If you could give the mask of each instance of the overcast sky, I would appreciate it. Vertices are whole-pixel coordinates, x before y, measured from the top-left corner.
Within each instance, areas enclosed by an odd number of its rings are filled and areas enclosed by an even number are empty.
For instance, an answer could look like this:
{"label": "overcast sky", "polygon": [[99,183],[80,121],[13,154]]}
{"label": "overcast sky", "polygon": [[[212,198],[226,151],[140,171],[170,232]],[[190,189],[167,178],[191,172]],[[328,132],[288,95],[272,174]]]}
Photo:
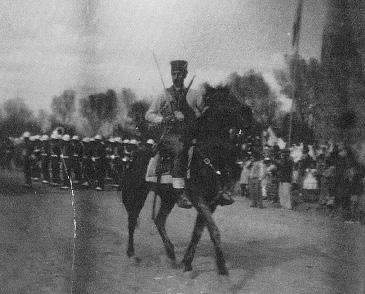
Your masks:
{"label": "overcast sky", "polygon": [[[193,88],[202,82],[208,81],[214,84],[225,79],[229,74],[235,71],[241,74],[252,68],[262,71],[269,82],[273,85],[272,68],[281,66],[283,54],[290,52],[291,35],[297,0],[122,0],[0,0],[0,101],[17,96],[24,98],[33,109],[48,108],[53,95],[58,95],[65,89],[76,89],[81,95],[91,89],[101,90],[112,88],[118,91],[123,87],[130,87],[140,95],[157,94],[163,90],[152,56],[153,50],[158,58],[166,85],[170,84],[169,61],[176,58],[189,60],[189,81],[193,74],[197,75]],[[300,53],[306,57],[319,57],[325,10],[325,0],[306,0],[304,7]]]}

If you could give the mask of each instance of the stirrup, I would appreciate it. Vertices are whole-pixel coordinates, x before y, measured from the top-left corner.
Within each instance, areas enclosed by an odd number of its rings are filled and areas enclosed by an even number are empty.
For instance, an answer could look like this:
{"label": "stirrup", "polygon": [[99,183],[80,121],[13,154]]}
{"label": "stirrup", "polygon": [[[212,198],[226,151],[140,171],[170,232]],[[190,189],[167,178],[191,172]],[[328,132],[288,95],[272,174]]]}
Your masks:
{"label": "stirrup", "polygon": [[223,206],[230,205],[234,203],[235,202],[233,198],[231,193],[227,191],[219,191],[218,193],[217,204]]}

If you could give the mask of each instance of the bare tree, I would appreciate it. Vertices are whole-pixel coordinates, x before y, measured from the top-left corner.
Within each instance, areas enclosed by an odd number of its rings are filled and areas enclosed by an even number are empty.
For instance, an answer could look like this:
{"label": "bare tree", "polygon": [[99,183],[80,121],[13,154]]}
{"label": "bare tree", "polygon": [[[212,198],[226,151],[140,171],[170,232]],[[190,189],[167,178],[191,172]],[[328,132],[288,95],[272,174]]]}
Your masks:
{"label": "bare tree", "polygon": [[69,124],[72,122],[72,118],[75,111],[76,110],[75,105],[75,92],[72,90],[66,90],[59,96],[54,96],[52,99],[51,106],[52,112],[56,119],[62,123],[65,124]]}

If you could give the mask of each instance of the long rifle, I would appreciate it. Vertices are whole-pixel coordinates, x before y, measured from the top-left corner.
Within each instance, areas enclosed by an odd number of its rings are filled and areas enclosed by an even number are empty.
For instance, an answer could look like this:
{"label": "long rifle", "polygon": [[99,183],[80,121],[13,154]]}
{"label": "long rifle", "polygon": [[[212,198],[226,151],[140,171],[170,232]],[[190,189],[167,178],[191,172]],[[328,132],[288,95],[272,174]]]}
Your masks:
{"label": "long rifle", "polygon": [[157,58],[154,52],[152,52],[155,63],[159,74],[161,83],[163,87],[163,90],[167,100],[170,102],[166,104],[171,108],[170,100],[170,96],[168,94],[167,89],[164,82],[161,71]]}

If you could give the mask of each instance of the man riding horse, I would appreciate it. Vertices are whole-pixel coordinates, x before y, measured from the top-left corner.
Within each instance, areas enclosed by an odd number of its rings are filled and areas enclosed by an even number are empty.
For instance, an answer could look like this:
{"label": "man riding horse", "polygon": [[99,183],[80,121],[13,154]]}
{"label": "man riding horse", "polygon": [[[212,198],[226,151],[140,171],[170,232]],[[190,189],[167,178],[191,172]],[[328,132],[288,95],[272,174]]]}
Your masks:
{"label": "man riding horse", "polygon": [[[171,171],[172,181],[172,185],[178,196],[177,206],[184,208],[191,208],[192,205],[185,191],[185,180],[188,162],[188,149],[191,145],[193,138],[191,132],[193,128],[193,124],[196,118],[194,108],[195,107],[201,112],[204,108],[201,102],[193,101],[190,105],[186,98],[189,90],[184,85],[184,81],[187,75],[187,61],[182,60],[171,61],[171,73],[173,85],[165,90],[165,94],[154,102],[146,114],[146,120],[156,124],[163,124],[164,130],[159,142],[157,151],[161,153],[155,158],[159,158],[159,155],[163,156],[167,154],[171,157],[172,163]],[[231,197],[228,193],[220,193],[218,203],[225,205],[234,203]]]}

